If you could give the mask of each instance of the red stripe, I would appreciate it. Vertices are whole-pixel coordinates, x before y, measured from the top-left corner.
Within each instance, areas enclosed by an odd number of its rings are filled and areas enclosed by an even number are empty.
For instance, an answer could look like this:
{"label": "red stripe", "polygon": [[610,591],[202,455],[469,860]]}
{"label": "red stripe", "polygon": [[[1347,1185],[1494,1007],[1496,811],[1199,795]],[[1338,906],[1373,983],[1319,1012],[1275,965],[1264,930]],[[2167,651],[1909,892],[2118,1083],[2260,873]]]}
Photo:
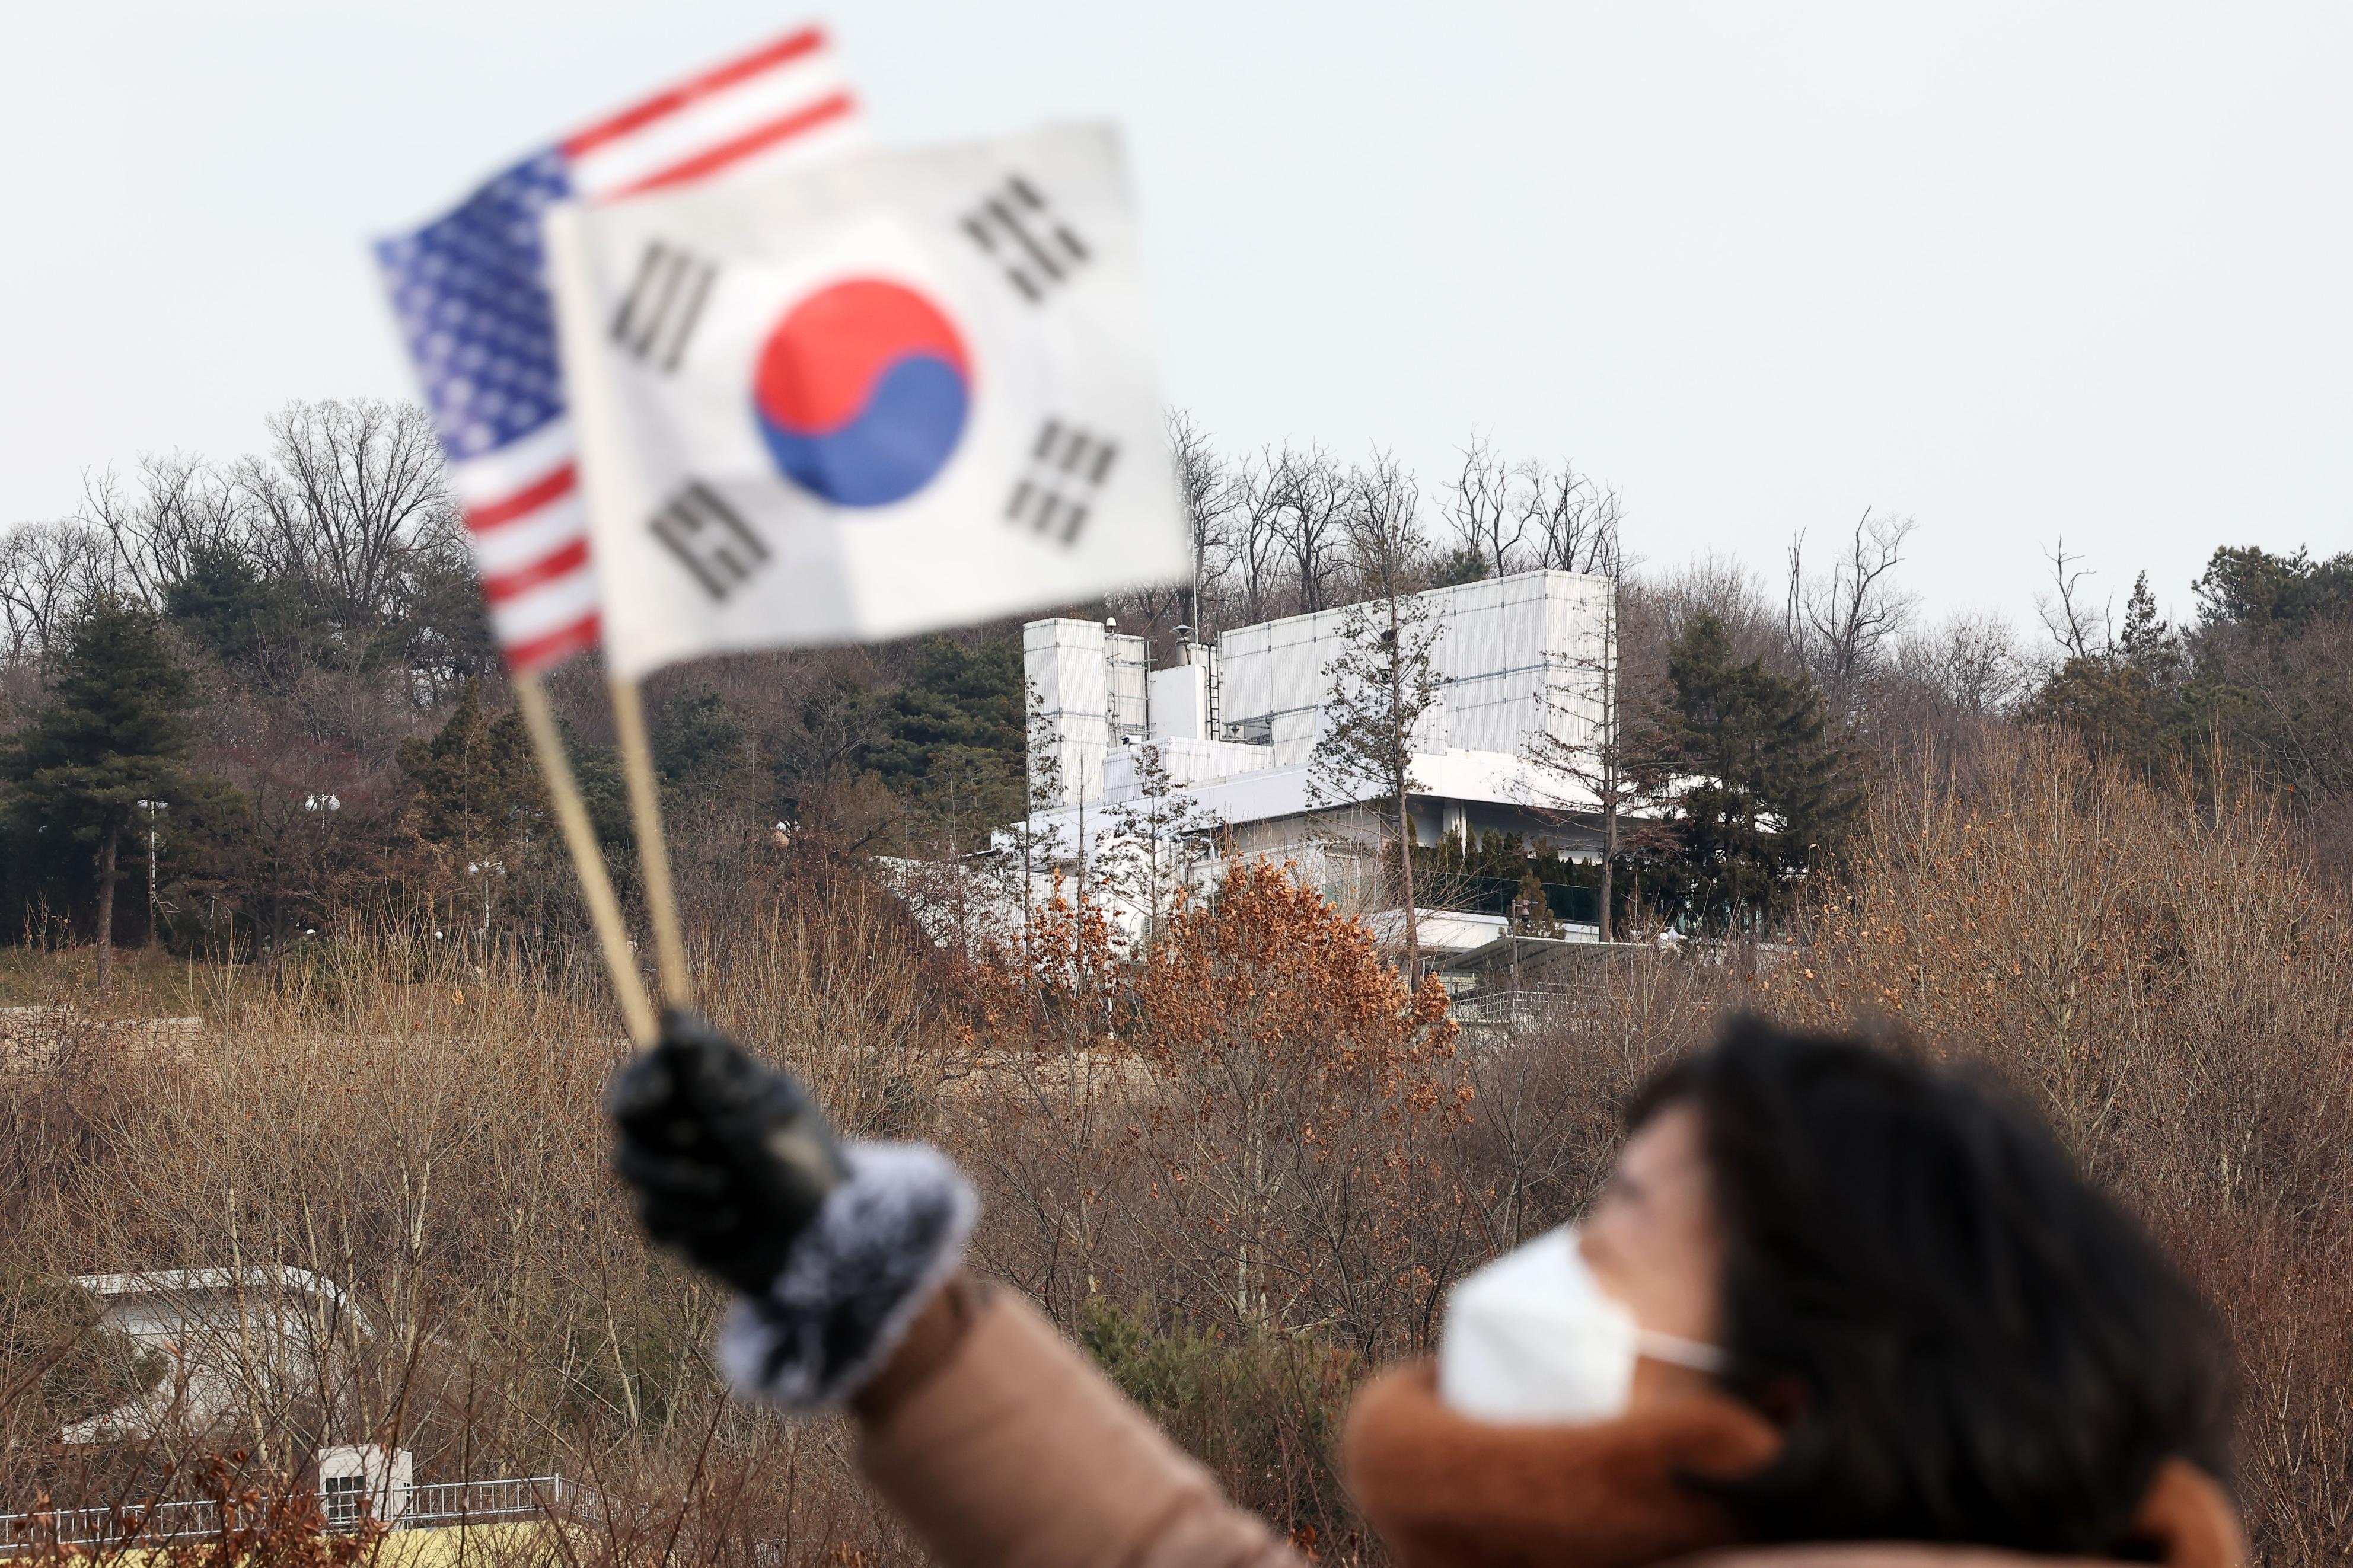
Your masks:
{"label": "red stripe", "polygon": [[763,72],[821,49],[826,42],[821,29],[813,27],[793,35],[658,95],[578,132],[560,144],[565,155],[576,158],[677,112],[698,100]]}
{"label": "red stripe", "polygon": [[529,641],[509,647],[505,651],[508,668],[518,674],[545,668],[579,650],[595,647],[600,635],[598,613],[590,611],[576,622]]}
{"label": "red stripe", "polygon": [[584,536],[526,565],[481,579],[484,599],[492,605],[502,604],[532,589],[586,566],[589,558],[588,540]]}
{"label": "red stripe", "polygon": [[477,533],[484,532],[533,512],[573,489],[577,480],[575,464],[568,462],[520,492],[489,504],[467,510],[464,514],[469,530]]}
{"label": "red stripe", "polygon": [[808,107],[774,121],[612,193],[602,199],[612,200],[699,179],[740,160],[850,113],[854,106],[849,93],[836,93]]}

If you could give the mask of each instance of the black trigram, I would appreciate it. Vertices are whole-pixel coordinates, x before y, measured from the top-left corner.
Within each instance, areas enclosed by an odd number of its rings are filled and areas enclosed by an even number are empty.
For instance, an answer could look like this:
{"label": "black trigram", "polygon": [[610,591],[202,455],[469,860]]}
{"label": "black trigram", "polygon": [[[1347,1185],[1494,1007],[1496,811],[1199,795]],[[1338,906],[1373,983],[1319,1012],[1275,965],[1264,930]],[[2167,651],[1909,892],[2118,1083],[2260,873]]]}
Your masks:
{"label": "black trigram", "polygon": [[688,569],[714,601],[723,600],[736,586],[747,580],[770,553],[740,515],[702,481],[691,481],[651,520],[651,531]]}
{"label": "black trigram", "polygon": [[1017,174],[1012,175],[962,219],[965,231],[1002,269],[1018,291],[1033,304],[1043,300],[1048,289],[1064,280],[1072,269],[1090,259],[1089,250],[1072,230],[1052,212],[1046,200],[1028,180]]}
{"label": "black trigram", "polygon": [[1067,545],[1073,544],[1089,514],[1090,505],[1111,469],[1119,450],[1115,444],[1055,419],[1048,419],[1031,447],[1028,472],[1016,488],[1006,509],[1007,520]]}
{"label": "black trigram", "polygon": [[649,242],[632,284],[615,316],[609,334],[626,353],[665,372],[676,370],[717,273],[716,266],[661,242]]}

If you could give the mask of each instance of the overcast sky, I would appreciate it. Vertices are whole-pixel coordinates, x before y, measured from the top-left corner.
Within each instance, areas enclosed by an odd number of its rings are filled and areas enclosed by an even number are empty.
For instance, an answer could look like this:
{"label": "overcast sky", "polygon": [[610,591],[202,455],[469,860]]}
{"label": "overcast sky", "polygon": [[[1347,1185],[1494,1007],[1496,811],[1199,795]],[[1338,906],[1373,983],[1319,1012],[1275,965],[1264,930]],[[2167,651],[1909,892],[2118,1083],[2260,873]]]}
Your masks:
{"label": "overcast sky", "polygon": [[2062,533],[2119,595],[2143,566],[2174,611],[2215,543],[2353,548],[2353,5],[1619,5],[841,0],[828,13],[745,0],[205,0],[201,5],[0,0],[0,298],[9,302],[0,405],[0,523],[71,512],[86,471],[174,446],[225,457],[259,446],[263,415],[291,397],[411,394],[364,242],[438,209],[502,162],[678,74],[817,16],[831,25],[883,142],[965,136],[1071,115],[1114,115],[1130,135],[1172,398],[1236,447],[1285,439],[1394,448],[1435,490],[1472,430],[1515,454],[1564,457],[1623,491],[1638,552],[1656,563],[1721,551],[1772,570],[1793,530],[1835,534],[1867,506],[1917,517],[1911,580],[1936,609],[1998,608],[2030,625],[2042,554]]}

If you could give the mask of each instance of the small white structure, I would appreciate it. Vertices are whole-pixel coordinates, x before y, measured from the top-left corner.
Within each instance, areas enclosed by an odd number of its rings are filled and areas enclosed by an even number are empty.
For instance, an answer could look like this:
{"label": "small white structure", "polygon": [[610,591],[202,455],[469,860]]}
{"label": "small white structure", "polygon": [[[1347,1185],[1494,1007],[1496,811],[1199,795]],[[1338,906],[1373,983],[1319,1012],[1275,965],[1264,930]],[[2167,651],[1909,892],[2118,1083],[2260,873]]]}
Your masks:
{"label": "small white structure", "polygon": [[414,1493],[414,1460],[410,1450],[369,1444],[335,1446],[320,1449],[315,1463],[324,1518],[330,1526],[357,1524],[363,1513],[379,1524],[399,1524],[408,1512]]}
{"label": "small white structure", "polygon": [[331,1405],[344,1360],[342,1338],[362,1324],[353,1318],[356,1308],[335,1282],[306,1269],[282,1266],[176,1270],[79,1277],[74,1283],[96,1299],[103,1323],[123,1334],[137,1351],[160,1362],[161,1375],[140,1394],[113,1411],[73,1424],[60,1434],[68,1444],[208,1432],[258,1405],[273,1410],[298,1400]]}
{"label": "small white structure", "polygon": [[[1361,904],[1366,854],[1388,831],[1359,805],[1311,797],[1312,759],[1335,697],[1328,669],[1345,650],[1345,607],[1226,630],[1213,646],[1185,645],[1176,665],[1144,673],[1145,643],[1088,620],[1046,619],[1024,626],[1025,678],[1037,699],[1032,771],[1057,780],[1059,805],[1032,825],[1062,868],[1114,849],[1145,806],[1166,813],[1169,801],[1152,802],[1145,749],[1195,821],[1213,824],[1229,854],[1297,862],[1302,875],[1347,906]],[[1438,633],[1431,654],[1440,696],[1418,730],[1408,811],[1419,846],[1498,832],[1577,857],[1594,854],[1599,842],[1590,798],[1560,774],[1538,770],[1526,760],[1532,739],[1544,736],[1570,750],[1589,742],[1600,721],[1603,681],[1614,664],[1609,578],[1554,572],[1535,572],[1429,591],[1415,597]],[[1492,940],[1500,916],[1432,921],[1422,942],[1438,952]],[[1188,877],[1215,865],[1198,858],[1180,862]]]}

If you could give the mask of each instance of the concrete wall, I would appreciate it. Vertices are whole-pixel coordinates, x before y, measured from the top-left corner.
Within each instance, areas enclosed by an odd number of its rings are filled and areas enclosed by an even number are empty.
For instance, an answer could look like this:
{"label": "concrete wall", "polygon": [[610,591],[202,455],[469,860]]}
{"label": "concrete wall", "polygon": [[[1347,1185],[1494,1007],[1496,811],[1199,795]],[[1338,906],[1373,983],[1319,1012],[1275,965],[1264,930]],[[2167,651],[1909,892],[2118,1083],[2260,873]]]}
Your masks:
{"label": "concrete wall", "polygon": [[1024,675],[1029,689],[1041,705],[1046,738],[1032,736],[1032,748],[1050,763],[1060,781],[1058,805],[1101,798],[1105,752],[1127,737],[1146,734],[1149,714],[1148,647],[1144,638],[1118,634],[1102,622],[1060,618],[1029,622],[1023,628]]}
{"label": "concrete wall", "polygon": [[1095,621],[1050,619],[1028,623],[1023,629],[1025,678],[1033,701],[1042,704],[1042,719],[1048,736],[1032,735],[1033,765],[1043,761],[1059,780],[1058,805],[1100,796],[1102,764],[1109,739],[1108,702],[1103,626]]}
{"label": "concrete wall", "polygon": [[[1530,731],[1544,731],[1575,744],[1598,723],[1599,687],[1595,669],[1607,657],[1609,580],[1561,573],[1526,573],[1418,595],[1440,629],[1432,661],[1441,679],[1441,710],[1433,715],[1419,749],[1451,748],[1518,753]],[[1229,726],[1264,725],[1279,766],[1305,763],[1323,732],[1330,684],[1324,671],[1344,650],[1342,609],[1232,629],[1219,637],[1220,721]]]}
{"label": "concrete wall", "polygon": [[[1046,619],[1024,626],[1025,671],[1051,733],[1041,748],[1060,773],[1061,803],[1103,799],[1105,757],[1131,736],[1195,741],[1242,736],[1264,742],[1272,767],[1307,764],[1324,729],[1333,692],[1324,670],[1345,651],[1343,608],[1231,629],[1217,642],[1215,714],[1208,713],[1211,676],[1201,663],[1146,673],[1145,643],[1092,621]],[[1574,745],[1582,742],[1599,721],[1599,671],[1609,660],[1608,579],[1561,573],[1526,573],[1418,595],[1439,633],[1432,653],[1441,697],[1416,735],[1415,750],[1435,755],[1465,751],[1516,755],[1537,731]]]}

